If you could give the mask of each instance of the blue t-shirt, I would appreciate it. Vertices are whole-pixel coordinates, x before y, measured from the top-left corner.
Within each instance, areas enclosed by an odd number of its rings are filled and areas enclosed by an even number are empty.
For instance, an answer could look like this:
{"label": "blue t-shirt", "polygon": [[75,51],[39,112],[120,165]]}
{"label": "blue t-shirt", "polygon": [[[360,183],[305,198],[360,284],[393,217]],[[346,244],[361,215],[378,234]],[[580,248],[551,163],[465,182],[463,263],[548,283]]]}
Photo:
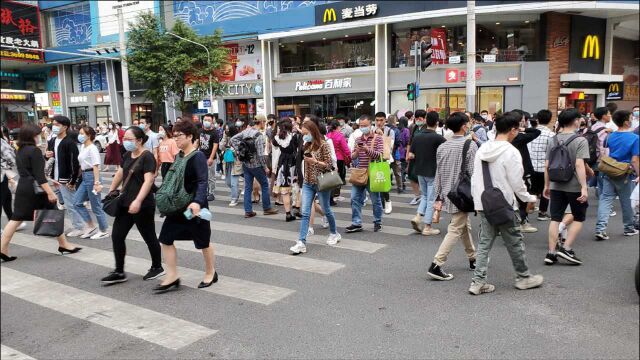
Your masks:
{"label": "blue t-shirt", "polygon": [[640,156],[640,137],[632,132],[621,132],[617,131],[610,134],[607,139],[607,146],[609,149],[609,156],[614,159],[620,162],[631,163],[632,156]]}

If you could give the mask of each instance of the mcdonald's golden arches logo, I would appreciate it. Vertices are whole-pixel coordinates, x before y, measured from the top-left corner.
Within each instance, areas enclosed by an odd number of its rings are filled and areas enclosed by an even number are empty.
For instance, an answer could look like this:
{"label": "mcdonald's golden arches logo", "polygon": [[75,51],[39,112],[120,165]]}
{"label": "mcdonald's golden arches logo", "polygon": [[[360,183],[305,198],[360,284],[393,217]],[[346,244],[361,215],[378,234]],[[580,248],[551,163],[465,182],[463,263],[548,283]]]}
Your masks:
{"label": "mcdonald's golden arches logo", "polygon": [[618,83],[610,83],[608,89],[609,93],[619,93],[620,91],[620,87]]}
{"label": "mcdonald's golden arches logo", "polygon": [[600,54],[599,39],[597,35],[587,35],[584,41],[582,54],[582,58],[585,59],[589,58],[598,59],[600,58]]}
{"label": "mcdonald's golden arches logo", "polygon": [[336,12],[335,9],[331,8],[328,8],[324,10],[323,19],[323,23],[331,22],[335,22],[337,20],[336,16]]}

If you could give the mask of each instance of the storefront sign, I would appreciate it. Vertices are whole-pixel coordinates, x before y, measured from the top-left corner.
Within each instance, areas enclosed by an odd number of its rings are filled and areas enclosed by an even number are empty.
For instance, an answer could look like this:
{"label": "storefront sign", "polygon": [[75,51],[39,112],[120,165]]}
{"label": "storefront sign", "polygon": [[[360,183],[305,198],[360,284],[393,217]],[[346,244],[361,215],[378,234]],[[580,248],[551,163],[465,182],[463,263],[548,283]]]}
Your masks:
{"label": "storefront sign", "polygon": [[295,85],[295,91],[308,91],[312,90],[333,89],[338,89],[351,88],[352,86],[351,78],[343,78],[341,79],[313,80],[307,81],[297,81]]}
{"label": "storefront sign", "polygon": [[262,85],[259,83],[240,83],[238,84],[222,84],[221,92],[223,96],[239,96],[262,95]]}
{"label": "storefront sign", "polygon": [[496,61],[496,55],[489,54],[485,54],[483,57],[483,62],[488,63],[495,63]]}
{"label": "storefront sign", "polygon": [[0,71],[0,77],[9,78],[19,78],[20,76],[20,74],[18,73],[10,72]]}
{"label": "storefront sign", "polygon": [[25,49],[23,48],[39,49],[41,46],[41,29],[39,8],[35,6],[6,1],[2,1],[0,7],[0,22],[1,26],[0,37],[0,42],[2,45],[15,46],[14,50],[3,46],[0,52],[1,59],[35,62],[43,62],[44,59],[42,51]]}
{"label": "storefront sign", "polygon": [[461,63],[461,56],[450,56],[449,59],[449,64],[457,64]]}
{"label": "storefront sign", "polygon": [[624,83],[622,82],[612,82],[614,83],[609,83],[609,84],[606,90],[606,100],[622,100],[624,97]]}
{"label": "storefront sign", "polygon": [[606,25],[606,19],[573,15],[571,19],[570,49],[569,70],[570,73],[590,73],[603,74],[605,53],[604,52],[606,47],[605,41]]}
{"label": "storefront sign", "polygon": [[328,1],[324,4],[315,6],[315,25],[327,25],[344,22],[369,19],[375,17],[384,17],[388,16],[454,8],[464,8],[466,5],[458,1],[332,1]]}
{"label": "storefront sign", "polygon": [[50,105],[49,98],[49,94],[47,93],[36,93],[34,94],[36,106],[38,106],[44,108],[48,108]]}
{"label": "storefront sign", "polygon": [[88,97],[86,96],[73,96],[69,97],[69,102],[72,103],[84,103],[88,102]]}
{"label": "storefront sign", "polygon": [[[466,79],[467,75],[466,70],[451,69],[447,69],[445,73],[445,81],[448,83],[456,83],[460,81],[464,82]],[[482,71],[481,69],[477,69],[475,74],[476,76],[476,80],[480,80],[482,76]]]}
{"label": "storefront sign", "polygon": [[147,12],[155,13],[154,12],[155,1],[97,1],[99,22],[100,35],[103,36],[118,34],[119,30],[118,25],[118,16],[117,18],[118,9],[122,9],[123,16],[124,20],[125,32],[129,31],[131,23],[135,24],[137,17],[140,13]]}
{"label": "storefront sign", "polygon": [[54,92],[52,93],[51,94],[51,109],[49,109],[49,115],[61,115],[62,113],[62,108],[61,104],[60,93],[58,92]]}
{"label": "storefront sign", "polygon": [[446,82],[449,83],[455,83],[459,81],[459,74],[457,69],[450,69],[446,71]]}
{"label": "storefront sign", "polygon": [[567,47],[569,43],[569,38],[566,36],[558,36],[560,37],[556,37],[553,41],[553,48],[560,48]]}
{"label": "storefront sign", "polygon": [[33,96],[32,94],[26,93],[19,93],[4,92],[0,93],[0,98],[1,100],[10,101],[30,101]]}
{"label": "storefront sign", "polygon": [[241,44],[226,44],[225,47],[230,51],[227,59],[227,63],[222,65],[220,69],[213,72],[220,82],[235,81],[240,81],[261,80],[262,76],[261,53],[261,46],[259,42],[252,42]]}
{"label": "storefront sign", "polygon": [[589,58],[598,59],[600,58],[600,50],[599,39],[597,35],[592,35],[590,34],[585,37],[583,44],[583,48],[581,58],[585,59]]}
{"label": "storefront sign", "polygon": [[440,28],[431,29],[431,36],[432,51],[433,53],[432,58],[434,64],[447,64],[447,33],[446,29]]}

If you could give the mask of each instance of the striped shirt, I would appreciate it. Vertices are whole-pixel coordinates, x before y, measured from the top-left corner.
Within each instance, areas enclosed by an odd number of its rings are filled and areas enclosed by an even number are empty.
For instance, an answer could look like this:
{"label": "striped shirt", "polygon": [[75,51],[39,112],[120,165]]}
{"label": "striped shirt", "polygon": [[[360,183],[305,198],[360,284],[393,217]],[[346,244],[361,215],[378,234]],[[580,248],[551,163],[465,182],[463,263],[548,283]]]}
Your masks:
{"label": "striped shirt", "polygon": [[545,168],[545,161],[547,157],[547,148],[551,138],[556,135],[546,126],[539,126],[537,129],[541,131],[540,135],[531,142],[527,144],[532,164],[535,172],[544,172]]}
{"label": "striped shirt", "polygon": [[[450,140],[443,143],[438,147],[436,157],[438,166],[437,167],[434,182],[435,199],[443,201],[443,205],[442,210],[452,215],[460,210],[447,199],[447,194],[457,185],[462,164],[462,152],[466,141],[466,137],[458,135],[454,135]],[[471,141],[467,154],[465,171],[470,177],[473,173],[474,161],[475,155],[478,148],[475,142]]]}
{"label": "striped shirt", "polygon": [[[364,135],[356,140],[356,146],[354,152],[357,152],[357,156],[358,162],[357,168],[367,168],[371,160],[381,159],[384,149],[384,145],[382,136],[377,136],[371,133],[368,136]],[[358,144],[363,144],[362,148],[357,147]],[[372,144],[375,138],[375,142],[372,146]]]}

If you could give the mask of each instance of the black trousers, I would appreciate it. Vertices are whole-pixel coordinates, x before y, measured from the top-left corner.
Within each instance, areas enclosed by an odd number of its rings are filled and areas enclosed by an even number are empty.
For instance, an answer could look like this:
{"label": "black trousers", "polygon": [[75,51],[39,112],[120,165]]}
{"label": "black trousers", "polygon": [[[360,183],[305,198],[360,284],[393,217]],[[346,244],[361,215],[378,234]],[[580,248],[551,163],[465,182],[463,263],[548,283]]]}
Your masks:
{"label": "black trousers", "polygon": [[124,273],[124,265],[126,253],[126,247],[125,240],[129,232],[133,226],[135,224],[142,237],[147,245],[152,261],[152,267],[156,268],[161,266],[161,248],[155,230],[155,207],[142,208],[137,214],[129,214],[128,209],[123,207],[118,215],[115,217],[112,230],[112,241],[115,258],[115,272]]}
{"label": "black trousers", "polygon": [[0,197],[2,205],[2,209],[10,220],[13,214],[11,203],[12,205],[12,195],[9,189],[8,184],[8,178],[5,176],[3,176],[0,188]]}
{"label": "black trousers", "polygon": [[161,175],[164,182],[164,180],[166,175],[172,164],[172,163],[163,162],[161,165],[160,172],[161,170]]}
{"label": "black trousers", "polygon": [[[345,161],[343,160],[337,160],[337,164],[338,170],[337,168],[340,177],[344,184],[346,184],[346,168]],[[340,196],[341,187],[337,187],[333,192],[332,197],[336,197]]]}

